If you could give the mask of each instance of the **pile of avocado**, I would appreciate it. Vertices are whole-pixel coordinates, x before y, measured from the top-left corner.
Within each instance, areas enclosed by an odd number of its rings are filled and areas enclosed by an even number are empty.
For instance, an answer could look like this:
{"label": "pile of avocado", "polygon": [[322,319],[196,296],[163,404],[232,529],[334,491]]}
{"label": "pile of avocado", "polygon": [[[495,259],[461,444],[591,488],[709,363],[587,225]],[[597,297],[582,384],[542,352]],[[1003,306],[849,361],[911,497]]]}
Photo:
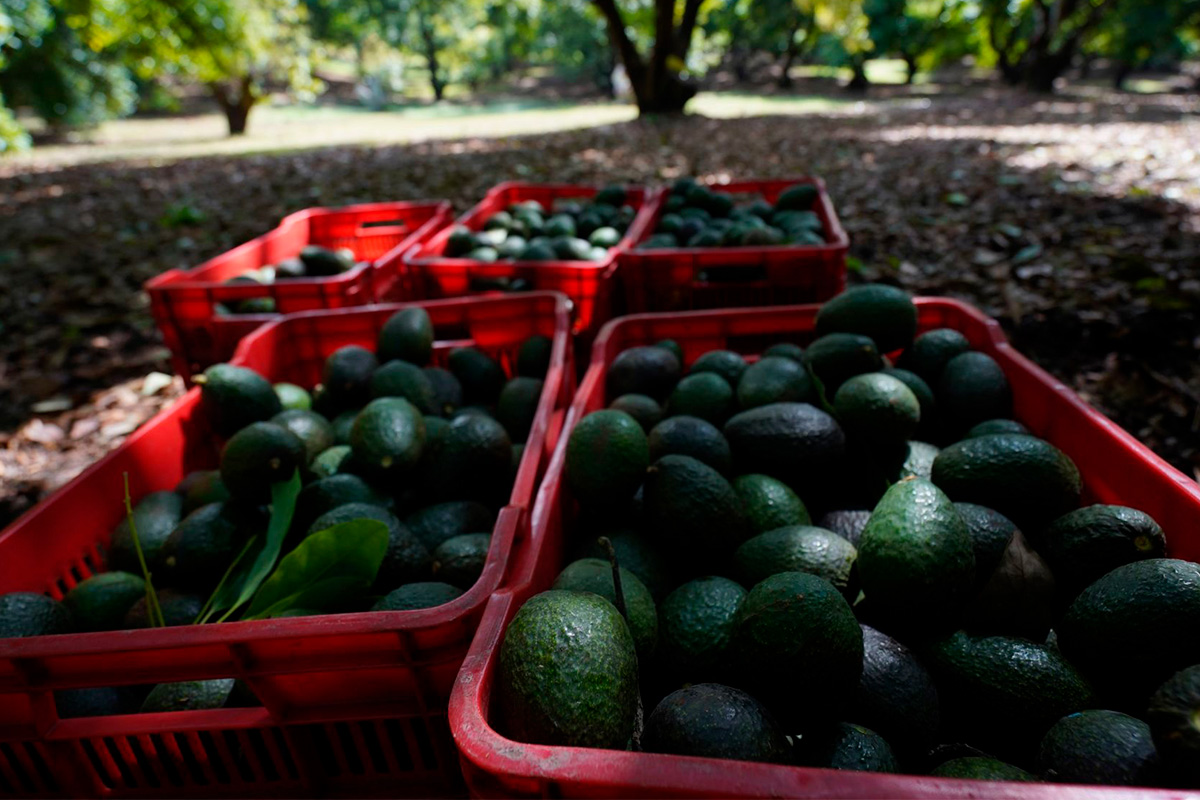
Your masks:
{"label": "pile of avocado", "polygon": [[[246,271],[225,281],[226,285],[248,284],[269,285],[279,281],[301,278],[313,278],[332,277],[348,271],[358,266],[353,251],[348,248],[330,249],[315,245],[307,245],[296,256],[282,260],[277,263]],[[215,304],[215,312],[219,317],[234,314],[267,314],[276,312],[275,300],[271,297],[255,297],[237,301],[231,304],[221,303]]]}
{"label": "pile of avocado", "polygon": [[825,244],[823,223],[813,208],[818,197],[818,188],[812,184],[796,184],[783,191],[773,204],[761,198],[737,206],[729,193],[712,190],[690,178],[681,178],[674,183],[667,198],[663,212],[652,235],[637,245],[637,249],[706,248],[775,246],[811,246]]}
{"label": "pile of avocado", "polygon": [[636,215],[636,210],[628,202],[625,186],[613,185],[600,190],[590,201],[572,199],[558,200],[550,210],[534,199],[520,202],[490,216],[484,223],[482,230],[473,230],[461,225],[455,227],[448,236],[443,255],[452,258],[462,258],[489,263],[504,260],[529,261],[603,261],[609,257],[609,249],[616,246]]}
{"label": "pile of avocado", "polygon": [[[167,625],[190,625],[251,536],[266,531],[273,486],[299,473],[303,482],[283,548],[285,554],[306,537],[354,519],[377,519],[388,528],[388,548],[370,591],[337,598],[327,612],[397,611],[436,607],[459,597],[476,582],[484,568],[498,510],[507,504],[514,476],[539,404],[553,345],[548,337],[532,336],[518,348],[511,379],[496,358],[473,346],[451,350],[442,367],[433,363],[434,328],[424,308],[405,308],[386,320],[374,351],[352,344],[333,351],[324,364],[323,382],[311,393],[294,384],[273,384],[253,370],[226,364],[213,365],[201,378],[201,411],[223,443],[219,469],[189,473],[172,491],[155,492],[142,499],[133,512],[139,542]],[[150,627],[144,579],[128,520],[115,527],[106,550],[105,571],[81,581],[59,602],[43,594],[22,592],[0,595],[0,638]],[[157,689],[141,707],[143,711],[211,707],[240,700],[232,682],[204,681]],[[59,712],[66,715],[136,712],[144,696],[116,689],[89,689],[65,694]],[[301,616],[305,609],[289,609],[286,616]]]}
{"label": "pile of avocado", "polygon": [[777,342],[754,360],[728,350],[688,351],[672,340],[623,350],[606,370],[606,407],[579,420],[565,444],[565,480],[575,523],[566,547],[571,559],[551,586],[517,609],[500,647],[493,697],[497,730],[519,741],[845,769],[979,779],[1200,787],[1200,565],[1170,558],[1162,528],[1141,510],[1116,505],[1081,505],[1081,476],[1071,458],[1012,419],[1011,387],[1001,366],[954,330],[940,327],[917,336],[917,310],[904,291],[872,284],[849,290],[821,307],[811,343]]}

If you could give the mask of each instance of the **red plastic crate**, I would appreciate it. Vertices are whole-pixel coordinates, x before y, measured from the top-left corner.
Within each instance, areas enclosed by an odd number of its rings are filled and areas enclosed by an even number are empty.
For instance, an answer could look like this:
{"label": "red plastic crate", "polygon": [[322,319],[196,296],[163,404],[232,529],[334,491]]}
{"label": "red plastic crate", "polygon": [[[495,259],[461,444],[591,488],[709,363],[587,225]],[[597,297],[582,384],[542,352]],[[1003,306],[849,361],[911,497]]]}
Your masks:
{"label": "red plastic crate", "polygon": [[[818,198],[813,209],[822,220],[826,244],[813,246],[786,245],[749,247],[640,249],[636,246],[652,234],[664,212],[670,189],[660,191],[650,202],[650,209],[636,221],[627,247],[622,250],[618,260],[629,313],[822,302],[845,288],[845,261],[850,241],[838,218],[823,181],[814,177],[777,180],[745,181],[711,185],[712,190],[733,195],[746,194],[760,195],[773,204],[783,190],[798,183],[818,186]],[[710,273],[719,269],[719,279]]]}
{"label": "red plastic crate", "polygon": [[[614,290],[617,253],[627,247],[642,215],[647,212],[650,194],[643,186],[628,186],[628,203],[640,211],[617,247],[610,249],[610,258],[602,262],[582,261],[509,261],[485,263],[463,258],[442,257],[453,226],[448,226],[402,256],[403,260],[422,276],[426,297],[447,297],[499,292],[473,289],[478,282],[523,279],[534,289],[563,292],[575,303],[575,333],[593,332],[613,316]],[[597,192],[596,187],[508,182],[492,188],[481,202],[455,221],[454,225],[463,225],[472,230],[479,230],[490,216],[516,203],[535,199],[549,209],[559,200],[592,198]]]}
{"label": "red plastic crate", "polygon": [[[433,234],[449,221],[452,210],[447,202],[378,202],[337,208],[310,208],[288,215],[274,229],[190,270],[173,269],[145,283],[154,318],[172,355],[176,372],[187,377],[213,363],[228,360],[241,337],[266,322],[276,318],[276,314],[216,317],[213,305],[261,297],[274,298],[278,314],[365,305],[383,300],[400,301],[419,299],[415,285],[398,255]],[[362,264],[338,276],[290,279],[267,285],[240,284],[226,285],[224,281],[248,271],[297,255],[304,246],[312,244],[334,249],[347,247]],[[219,335],[212,327],[221,322],[223,329]]]}
{"label": "red plastic crate", "polygon": [[[570,528],[576,508],[562,482],[567,437],[579,418],[605,406],[605,369],[623,349],[669,338],[681,343],[688,364],[705,351],[721,347],[752,355],[779,340],[811,340],[818,305],[795,307],[631,316],[615,320],[602,330],[535,503],[532,542],[505,589],[492,597],[451,697],[450,723],[463,760],[464,775],[474,797],[801,797],[1012,798],[1016,800],[1064,800],[1068,798],[1135,798],[1159,800],[1184,796],[1182,792],[1038,784],[988,783],[917,776],[860,773],[650,754],[524,744],[507,739],[490,726],[490,704],[497,652],[506,626],[526,598],[549,587],[562,565],[564,532]],[[1126,503],[1151,514],[1165,528],[1172,557],[1200,561],[1200,539],[1195,524],[1200,515],[1200,488],[1011,347],[996,322],[961,302],[943,299],[917,299],[921,330],[948,326],[964,333],[974,348],[990,354],[1002,365],[1013,388],[1015,416],[1037,434],[1056,444],[1075,460],[1084,476],[1084,502]]]}
{"label": "red plastic crate", "polygon": [[[446,719],[447,697],[489,596],[500,586],[515,555],[529,544],[529,509],[574,390],[568,300],[550,292],[517,296],[423,302],[436,328],[434,363],[444,364],[450,349],[472,343],[496,357],[511,375],[520,343],[535,333],[553,337],[551,361],[541,400],[507,507],[500,512],[483,575],[466,594],[441,607],[408,612],[360,613],[157,629],[0,640],[0,793],[98,795],[310,794],[331,791],[427,795],[462,792],[457,763]],[[122,473],[128,472],[134,498],[174,486],[189,470],[216,466],[220,446],[199,409],[199,389],[137,430],[124,444],[0,534],[0,591],[45,591],[56,598],[99,569],[110,530],[123,518]],[[346,344],[374,345],[380,327],[399,306],[375,306],[285,316],[245,338],[233,360],[278,381],[314,385],[330,352]],[[265,705],[261,708],[59,720],[53,698],[54,689],[140,684],[214,677],[241,677]],[[227,776],[223,782],[196,777],[193,761]],[[240,755],[221,742],[228,737],[252,740]],[[156,786],[148,774],[174,767],[171,779]],[[335,758],[313,742],[332,740],[339,749]]]}

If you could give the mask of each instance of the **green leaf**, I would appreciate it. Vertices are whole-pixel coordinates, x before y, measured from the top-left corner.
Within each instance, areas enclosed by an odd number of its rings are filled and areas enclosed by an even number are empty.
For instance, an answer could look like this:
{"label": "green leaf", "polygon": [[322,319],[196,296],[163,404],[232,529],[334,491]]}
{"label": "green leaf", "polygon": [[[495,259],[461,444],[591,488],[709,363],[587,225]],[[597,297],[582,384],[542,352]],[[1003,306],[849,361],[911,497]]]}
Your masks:
{"label": "green leaf", "polygon": [[969,200],[967,196],[960,192],[953,192],[946,195],[945,202],[950,205],[961,207],[969,205]]}
{"label": "green leaf", "polygon": [[283,558],[274,572],[260,587],[243,619],[259,619],[278,615],[290,609],[303,608],[322,610],[354,593],[366,591],[373,581],[386,554],[389,536],[387,526],[378,520],[358,519],[348,521],[308,536],[296,549]]}
{"label": "green leaf", "polygon": [[848,270],[859,274],[864,269],[864,265],[862,261],[856,257],[852,256],[846,256],[846,266]]}

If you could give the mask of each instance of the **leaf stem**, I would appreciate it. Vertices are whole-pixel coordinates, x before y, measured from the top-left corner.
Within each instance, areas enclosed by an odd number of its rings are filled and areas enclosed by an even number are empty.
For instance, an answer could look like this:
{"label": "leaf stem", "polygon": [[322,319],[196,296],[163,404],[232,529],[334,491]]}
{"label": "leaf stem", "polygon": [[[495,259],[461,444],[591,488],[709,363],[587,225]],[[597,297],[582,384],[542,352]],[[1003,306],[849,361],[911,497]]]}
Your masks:
{"label": "leaf stem", "polygon": [[152,581],[152,576],[147,565],[137,530],[130,492],[128,472],[123,472],[124,492],[124,502],[127,518],[139,563],[143,575],[146,593],[147,613],[151,627],[167,627]]}

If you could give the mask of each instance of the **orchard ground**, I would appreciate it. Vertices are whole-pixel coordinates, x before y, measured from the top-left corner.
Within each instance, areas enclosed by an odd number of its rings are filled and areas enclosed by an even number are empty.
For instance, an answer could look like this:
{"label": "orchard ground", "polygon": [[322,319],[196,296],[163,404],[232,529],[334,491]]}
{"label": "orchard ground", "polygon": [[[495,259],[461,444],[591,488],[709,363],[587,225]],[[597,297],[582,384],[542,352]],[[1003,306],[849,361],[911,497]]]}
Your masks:
{"label": "orchard ground", "polygon": [[82,142],[51,144],[0,162],[0,522],[7,523],[114,446],[182,391],[182,382],[146,376],[170,369],[140,286],[167,268],[194,265],[273,226],[281,216],[299,208],[376,200],[445,197],[463,211],[496,182],[510,179],[588,183],[666,181],[683,174],[714,181],[811,173],[824,176],[851,239],[850,280],[894,282],[916,293],[961,297],[1000,319],[1018,347],[1190,476],[1200,468],[1200,99],[1157,80],[1132,84],[1137,91],[1116,93],[1096,83],[1072,85],[1054,97],[1030,96],[987,82],[877,86],[864,96],[810,89],[828,78],[806,75],[791,92],[703,92],[683,119],[637,121],[631,107],[613,103],[514,99],[373,112],[344,107],[264,107],[253,111],[249,136],[227,139],[218,114],[109,122]]}

